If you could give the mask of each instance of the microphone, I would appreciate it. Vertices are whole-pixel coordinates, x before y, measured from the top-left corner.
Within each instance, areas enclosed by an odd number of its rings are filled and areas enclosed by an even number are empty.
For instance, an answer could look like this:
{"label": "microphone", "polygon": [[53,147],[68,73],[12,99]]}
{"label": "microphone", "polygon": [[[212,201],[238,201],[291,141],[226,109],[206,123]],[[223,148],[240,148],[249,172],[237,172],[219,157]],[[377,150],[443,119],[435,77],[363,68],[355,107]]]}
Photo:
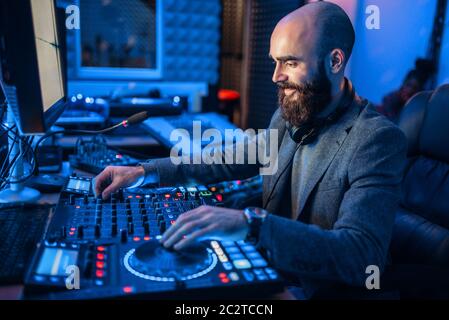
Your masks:
{"label": "microphone", "polygon": [[149,118],[149,115],[147,111],[143,111],[129,117],[126,121],[126,125],[123,126],[125,126],[137,124]]}
{"label": "microphone", "polygon": [[50,132],[42,136],[37,142],[35,146],[34,152],[36,152],[39,146],[43,141],[52,136],[56,134],[64,133],[81,134],[100,134],[104,133],[109,132],[117,128],[122,126],[126,128],[130,125],[134,125],[144,121],[149,118],[148,112],[143,111],[133,115],[126,119],[110,127],[104,129],[98,130],[62,130]]}
{"label": "microphone", "polygon": [[91,134],[99,134],[109,132],[117,128],[122,126],[126,128],[126,127],[140,123],[149,118],[149,116],[148,112],[144,111],[138,113],[133,115],[126,119],[110,127],[104,129],[98,130],[65,130],[61,132],[66,133],[70,133]]}

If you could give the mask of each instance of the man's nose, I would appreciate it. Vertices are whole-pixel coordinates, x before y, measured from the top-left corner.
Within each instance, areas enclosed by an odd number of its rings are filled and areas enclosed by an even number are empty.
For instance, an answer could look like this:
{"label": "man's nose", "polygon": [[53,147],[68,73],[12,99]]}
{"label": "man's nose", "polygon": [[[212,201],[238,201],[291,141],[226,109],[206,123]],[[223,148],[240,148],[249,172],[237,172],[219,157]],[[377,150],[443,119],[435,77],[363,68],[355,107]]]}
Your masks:
{"label": "man's nose", "polygon": [[274,83],[287,81],[288,79],[287,75],[286,75],[282,72],[282,68],[279,67],[279,64],[275,69],[272,78],[272,80]]}

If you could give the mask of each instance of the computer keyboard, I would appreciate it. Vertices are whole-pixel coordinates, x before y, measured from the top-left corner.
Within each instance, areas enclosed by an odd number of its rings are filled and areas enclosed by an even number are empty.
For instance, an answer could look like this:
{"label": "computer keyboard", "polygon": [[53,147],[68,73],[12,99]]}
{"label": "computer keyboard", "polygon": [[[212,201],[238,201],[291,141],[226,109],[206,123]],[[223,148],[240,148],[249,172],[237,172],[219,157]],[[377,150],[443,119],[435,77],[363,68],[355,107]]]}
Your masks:
{"label": "computer keyboard", "polygon": [[0,285],[23,283],[25,273],[31,258],[34,253],[37,244],[43,237],[48,218],[52,208],[51,206],[27,205],[10,206],[0,205]]}

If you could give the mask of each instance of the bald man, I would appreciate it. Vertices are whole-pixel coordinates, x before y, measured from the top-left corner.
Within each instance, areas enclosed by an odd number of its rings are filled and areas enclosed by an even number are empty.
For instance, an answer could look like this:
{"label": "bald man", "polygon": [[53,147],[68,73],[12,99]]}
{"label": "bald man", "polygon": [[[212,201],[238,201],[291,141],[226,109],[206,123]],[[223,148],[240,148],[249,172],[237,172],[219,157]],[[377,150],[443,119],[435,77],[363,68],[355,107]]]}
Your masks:
{"label": "bald man", "polygon": [[[344,286],[365,287],[367,267],[376,266],[382,271],[385,267],[406,155],[406,141],[399,129],[375,111],[372,105],[357,95],[350,81],[344,77],[344,72],[354,44],[355,35],[350,20],[341,8],[331,3],[319,2],[306,5],[284,17],[276,26],[272,34],[269,53],[274,65],[273,82],[278,86],[279,106],[272,118],[269,129],[278,130],[278,171],[273,175],[263,177],[263,208],[249,208],[242,210],[203,206],[181,215],[173,226],[166,231],[161,240],[163,246],[180,250],[195,242],[209,239],[253,241],[277,269],[291,281],[304,289],[306,297],[312,297],[329,289]],[[174,165],[169,159],[157,159],[136,167],[110,167],[98,176],[96,188],[106,198],[120,187],[126,187],[143,180],[173,185],[194,180],[205,184],[218,181],[247,178],[258,174],[261,164]]]}

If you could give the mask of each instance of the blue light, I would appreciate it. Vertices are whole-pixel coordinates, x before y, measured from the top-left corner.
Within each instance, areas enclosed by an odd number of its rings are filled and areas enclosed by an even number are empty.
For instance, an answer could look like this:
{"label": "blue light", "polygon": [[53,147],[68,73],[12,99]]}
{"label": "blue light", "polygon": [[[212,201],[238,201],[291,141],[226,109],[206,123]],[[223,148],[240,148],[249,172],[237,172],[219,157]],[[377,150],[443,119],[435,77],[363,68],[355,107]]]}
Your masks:
{"label": "blue light", "polygon": [[82,100],[83,99],[83,95],[81,94],[77,94],[77,96],[76,96],[78,100]]}

